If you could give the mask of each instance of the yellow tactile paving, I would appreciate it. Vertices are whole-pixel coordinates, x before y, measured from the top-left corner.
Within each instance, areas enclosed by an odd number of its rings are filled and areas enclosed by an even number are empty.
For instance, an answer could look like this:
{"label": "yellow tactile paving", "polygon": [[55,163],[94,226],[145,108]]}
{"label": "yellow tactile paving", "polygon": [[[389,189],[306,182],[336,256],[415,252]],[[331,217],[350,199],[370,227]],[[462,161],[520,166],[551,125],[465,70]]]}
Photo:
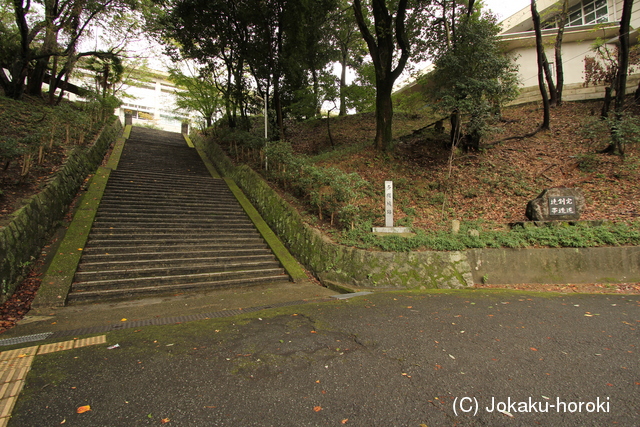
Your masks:
{"label": "yellow tactile paving", "polygon": [[10,369],[15,369],[27,366],[30,366],[33,360],[34,355],[27,356],[8,360],[0,361],[0,374]]}
{"label": "yellow tactile paving", "polygon": [[39,355],[76,348],[106,343],[106,335],[82,339],[72,340],[62,342],[11,350],[10,351],[0,352],[0,427],[5,427],[8,423],[14,406],[19,394],[23,388],[26,376],[30,369],[36,354]]}
{"label": "yellow tactile paving", "polygon": [[0,361],[4,361],[13,359],[20,358],[31,355],[35,355],[39,347],[40,346],[33,346],[31,347],[23,348],[0,352]]}
{"label": "yellow tactile paving", "polygon": [[0,386],[0,400],[5,399],[10,397],[14,397],[18,395],[22,389],[24,385],[24,381],[15,381],[17,382],[5,383]]}
{"label": "yellow tactile paving", "polygon": [[100,336],[92,337],[81,339],[75,341],[75,347],[73,348],[79,348],[92,345],[105,344],[106,344],[106,335],[102,335]]}
{"label": "yellow tactile paving", "polygon": [[5,418],[6,416],[6,418],[10,417],[13,406],[14,406],[17,399],[17,396],[15,396],[10,398],[4,399],[0,401],[0,417]]}
{"label": "yellow tactile paving", "polygon": [[26,378],[26,375],[30,369],[30,365],[24,367],[8,369],[1,373],[0,374],[0,384],[5,383],[23,380]]}
{"label": "yellow tactile paving", "polygon": [[62,342],[42,345],[38,351],[38,355],[46,354],[59,351],[68,350],[74,348],[75,341],[73,340]]}

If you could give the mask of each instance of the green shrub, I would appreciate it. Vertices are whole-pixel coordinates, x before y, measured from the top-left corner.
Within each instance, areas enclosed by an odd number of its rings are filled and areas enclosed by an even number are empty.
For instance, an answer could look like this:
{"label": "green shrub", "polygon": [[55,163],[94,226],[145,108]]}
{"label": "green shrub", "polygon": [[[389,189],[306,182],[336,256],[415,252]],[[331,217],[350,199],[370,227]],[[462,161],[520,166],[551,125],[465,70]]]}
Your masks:
{"label": "green shrub", "polygon": [[307,203],[318,216],[322,220],[330,218],[332,223],[338,222],[343,229],[354,228],[356,223],[361,220],[360,215],[361,210],[357,203],[365,196],[365,191],[369,188],[369,184],[356,173],[348,174],[337,168],[326,168],[316,165],[307,157],[294,154],[290,144],[286,142],[274,142],[268,144],[264,150],[269,162],[269,167],[264,173],[268,179],[276,183]]}

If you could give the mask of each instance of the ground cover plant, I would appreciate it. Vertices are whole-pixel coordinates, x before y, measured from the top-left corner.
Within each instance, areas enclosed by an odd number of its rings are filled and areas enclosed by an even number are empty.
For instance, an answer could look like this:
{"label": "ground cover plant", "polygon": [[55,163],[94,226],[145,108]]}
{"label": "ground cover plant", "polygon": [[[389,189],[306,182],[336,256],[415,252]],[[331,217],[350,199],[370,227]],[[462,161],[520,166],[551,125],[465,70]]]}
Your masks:
{"label": "ground cover plant", "polygon": [[[630,110],[626,124],[627,151],[623,157],[600,152],[610,143],[610,133],[606,122],[599,118],[600,101],[565,104],[552,110],[552,130],[523,138],[537,129],[542,114],[537,103],[506,108],[478,151],[449,150],[447,130],[436,130],[434,114],[396,114],[394,132],[396,148],[393,152],[379,152],[373,145],[375,121],[371,114],[331,118],[329,138],[326,118],[288,124],[285,142],[269,142],[264,149],[258,149],[255,138],[245,145],[240,135],[230,138],[225,130],[217,130],[217,139],[236,163],[247,163],[257,170],[304,215],[308,223],[323,230],[337,242],[358,247],[388,250],[457,250],[476,247],[577,247],[640,244],[638,217],[640,191],[637,186],[640,165],[638,141],[637,108]],[[577,226],[523,228],[512,225],[524,221],[526,204],[547,187],[580,187],[586,195],[586,207],[581,219],[596,222]],[[393,237],[379,238],[371,234],[371,226],[384,226],[383,187],[385,180],[394,181],[395,216],[397,225],[411,226],[418,234],[412,239]],[[454,236],[451,232],[451,220],[462,221],[461,232]],[[469,236],[470,229],[479,230],[479,236]],[[255,135],[263,131],[256,127]]]}

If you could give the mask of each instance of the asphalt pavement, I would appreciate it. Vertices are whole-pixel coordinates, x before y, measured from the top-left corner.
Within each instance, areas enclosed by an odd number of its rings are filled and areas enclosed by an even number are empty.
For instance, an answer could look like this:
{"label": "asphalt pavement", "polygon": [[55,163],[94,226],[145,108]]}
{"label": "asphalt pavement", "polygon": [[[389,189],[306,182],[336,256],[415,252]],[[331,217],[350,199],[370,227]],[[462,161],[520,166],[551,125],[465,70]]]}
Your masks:
{"label": "asphalt pavement", "polygon": [[[349,298],[332,298],[329,291],[309,288],[310,294],[284,297],[271,308],[197,320],[128,327],[105,332],[104,343],[35,356],[9,422],[9,426],[126,426],[149,425],[192,426],[423,426],[640,425],[640,295],[605,294],[538,294],[522,292],[483,290],[400,292],[381,292]],[[133,303],[122,307],[68,307],[77,314],[40,313],[41,318],[18,326],[13,335],[76,327],[71,319],[85,318],[85,323],[105,324],[126,323],[137,316]],[[187,312],[199,297],[177,296],[166,300],[139,304],[149,310],[137,317],[164,318],[158,309],[171,302],[176,306],[167,315],[239,308],[237,300],[222,308],[206,304]],[[257,301],[269,304],[268,287],[255,294]]]}

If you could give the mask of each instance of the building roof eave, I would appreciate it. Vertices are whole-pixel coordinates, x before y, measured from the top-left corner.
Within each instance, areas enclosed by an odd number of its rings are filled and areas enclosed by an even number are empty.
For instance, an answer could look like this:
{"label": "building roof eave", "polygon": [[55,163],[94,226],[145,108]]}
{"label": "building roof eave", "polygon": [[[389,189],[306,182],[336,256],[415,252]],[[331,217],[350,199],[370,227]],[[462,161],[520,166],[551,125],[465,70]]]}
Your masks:
{"label": "building roof eave", "polygon": [[[585,41],[592,41],[599,38],[607,40],[616,39],[619,34],[619,27],[618,23],[606,23],[604,24],[594,24],[570,27],[566,27],[563,38],[563,42],[567,43]],[[498,37],[503,44],[507,52],[518,48],[535,46],[535,35],[534,31],[527,31],[516,33],[502,34]],[[542,31],[543,42],[553,41],[557,35],[557,29],[547,29]]]}

